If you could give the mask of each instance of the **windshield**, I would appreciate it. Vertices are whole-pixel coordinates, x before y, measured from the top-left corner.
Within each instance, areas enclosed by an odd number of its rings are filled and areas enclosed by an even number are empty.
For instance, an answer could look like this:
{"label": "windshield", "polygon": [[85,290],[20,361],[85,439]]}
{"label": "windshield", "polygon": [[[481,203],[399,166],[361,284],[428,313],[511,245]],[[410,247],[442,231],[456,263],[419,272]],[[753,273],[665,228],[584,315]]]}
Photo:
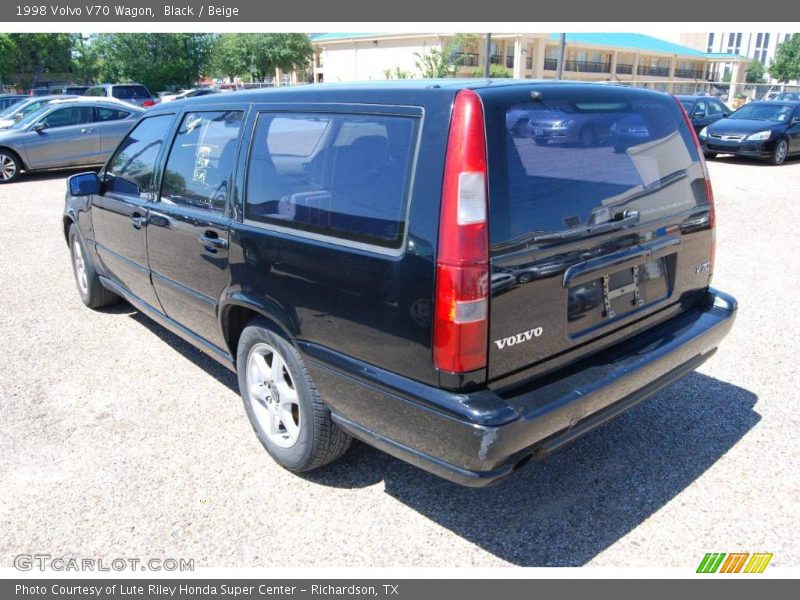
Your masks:
{"label": "windshield", "polygon": [[112,93],[113,97],[123,100],[142,99],[146,99],[151,97],[148,91],[144,86],[138,85],[117,85],[113,87]]}
{"label": "windshield", "polygon": [[38,108],[38,110],[34,110],[29,112],[21,119],[9,127],[9,129],[14,130],[18,130],[25,129],[29,125],[38,120],[46,111],[46,106]]}
{"label": "windshield", "polygon": [[730,119],[742,119],[753,120],[770,121],[782,123],[788,121],[794,109],[792,105],[768,104],[759,104],[753,103],[744,106],[731,115]]}
{"label": "windshield", "polygon": [[693,107],[695,103],[695,99],[679,99],[680,102],[686,111],[691,114],[692,107]]}

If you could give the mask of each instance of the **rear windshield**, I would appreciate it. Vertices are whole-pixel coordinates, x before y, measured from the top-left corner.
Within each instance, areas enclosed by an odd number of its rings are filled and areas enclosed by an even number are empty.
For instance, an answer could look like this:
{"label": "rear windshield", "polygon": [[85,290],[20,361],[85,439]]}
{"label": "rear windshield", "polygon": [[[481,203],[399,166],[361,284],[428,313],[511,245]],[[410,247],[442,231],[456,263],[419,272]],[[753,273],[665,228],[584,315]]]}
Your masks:
{"label": "rear windshield", "polygon": [[[512,102],[495,111],[487,106],[487,128],[489,143],[491,234],[493,246],[524,243],[539,234],[551,234],[617,219],[627,210],[637,210],[642,222],[697,208],[692,182],[702,175],[698,154],[689,130],[674,98],[665,94],[601,87],[593,89],[583,87],[543,88],[541,99],[532,101],[529,91],[523,101]],[[668,196],[659,192],[670,187]]]}
{"label": "rear windshield", "polygon": [[112,96],[118,99],[127,100],[145,99],[151,97],[149,91],[144,86],[138,85],[117,85],[112,88]]}

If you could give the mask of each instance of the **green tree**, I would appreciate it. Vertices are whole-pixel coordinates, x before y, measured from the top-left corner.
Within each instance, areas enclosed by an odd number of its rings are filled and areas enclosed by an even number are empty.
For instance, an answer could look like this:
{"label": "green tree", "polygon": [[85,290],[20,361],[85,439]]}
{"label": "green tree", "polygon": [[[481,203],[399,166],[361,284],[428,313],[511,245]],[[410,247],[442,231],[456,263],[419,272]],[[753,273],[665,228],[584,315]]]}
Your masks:
{"label": "green tree", "polygon": [[8,38],[13,44],[12,58],[14,71],[24,75],[24,80],[19,83],[34,87],[48,75],[69,73],[73,70],[72,54],[77,34],[57,33],[22,33],[20,34],[8,34]]}
{"label": "green tree", "polygon": [[443,49],[433,48],[414,53],[416,66],[420,71],[423,78],[438,78],[455,77],[464,60],[463,56],[458,53],[458,49],[475,44],[475,35],[457,34],[449,39]]}
{"label": "green tree", "polygon": [[753,60],[747,65],[746,72],[746,83],[764,83],[765,67],[761,62],[757,60]]}
{"label": "green tree", "polygon": [[252,79],[262,81],[269,76],[274,76],[276,68],[286,72],[307,69],[313,54],[313,49],[307,35],[295,33],[267,33],[263,34],[223,34],[216,39],[211,62],[211,74],[222,77],[232,78],[238,76],[248,76]]}
{"label": "green tree", "polygon": [[144,84],[153,92],[178,87],[189,87],[195,84],[202,74],[207,70],[215,37],[211,34],[181,33],[122,33],[118,34],[98,34],[91,42],[94,51],[100,59],[98,67],[100,79],[115,82],[136,82]]}
{"label": "green tree", "polygon": [[[511,78],[512,74],[511,70],[507,68],[502,65],[490,64],[489,78]],[[479,78],[483,77],[484,72],[482,68],[473,70],[472,76]]]}
{"label": "green tree", "polygon": [[14,65],[14,55],[16,52],[16,46],[10,37],[6,34],[0,34],[0,84],[9,83],[8,79],[12,72]]}
{"label": "green tree", "polygon": [[227,78],[232,80],[234,77],[249,73],[249,66],[244,50],[243,52],[246,34],[221,34],[215,41],[212,53],[210,64],[209,74],[219,77]]}
{"label": "green tree", "polygon": [[800,79],[800,33],[794,33],[792,37],[785,41],[779,46],[774,59],[771,64],[769,70],[770,75],[774,78],[784,82],[792,80]]}
{"label": "green tree", "polygon": [[397,65],[393,70],[386,68],[383,72],[386,79],[410,79],[414,77],[410,72],[403,70]]}

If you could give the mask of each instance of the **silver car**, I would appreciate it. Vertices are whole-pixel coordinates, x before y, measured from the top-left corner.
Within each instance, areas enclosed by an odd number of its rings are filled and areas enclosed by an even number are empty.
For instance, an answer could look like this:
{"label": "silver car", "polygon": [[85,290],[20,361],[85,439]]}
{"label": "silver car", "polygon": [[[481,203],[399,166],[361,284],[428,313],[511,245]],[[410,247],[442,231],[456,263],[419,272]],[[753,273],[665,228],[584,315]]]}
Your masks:
{"label": "silver car", "polygon": [[12,105],[0,112],[0,130],[9,128],[27,115],[37,111],[51,102],[77,96],[52,95],[46,96],[33,96]]}
{"label": "silver car", "polygon": [[0,184],[9,183],[17,179],[22,171],[28,172],[55,169],[102,165],[144,111],[137,107],[112,100],[81,98],[56,100],[27,115],[7,129],[0,131]]}

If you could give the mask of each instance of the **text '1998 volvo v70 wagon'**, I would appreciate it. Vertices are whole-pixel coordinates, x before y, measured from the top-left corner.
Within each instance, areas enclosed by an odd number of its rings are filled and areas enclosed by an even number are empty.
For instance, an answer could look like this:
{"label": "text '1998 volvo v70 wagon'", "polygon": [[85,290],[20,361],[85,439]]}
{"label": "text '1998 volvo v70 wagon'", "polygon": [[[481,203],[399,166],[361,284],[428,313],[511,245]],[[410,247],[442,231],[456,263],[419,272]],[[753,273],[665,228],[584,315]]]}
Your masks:
{"label": "text '1998 volvo v70 wagon'", "polygon": [[[353,436],[426,470],[467,486],[485,486],[588,432],[695,369],[710,357],[733,325],[736,300],[710,287],[714,258],[714,206],[711,186],[698,139],[679,101],[663,93],[596,84],[449,79],[355,84],[328,84],[218,95],[157,106],[143,115],[100,172],[71,176],[63,221],[78,289],[84,303],[95,309],[123,299],[236,372],[246,412],[260,441],[278,463],[293,471],[310,471],[344,454]],[[543,122],[564,132],[564,143],[541,143],[533,124]]]}

